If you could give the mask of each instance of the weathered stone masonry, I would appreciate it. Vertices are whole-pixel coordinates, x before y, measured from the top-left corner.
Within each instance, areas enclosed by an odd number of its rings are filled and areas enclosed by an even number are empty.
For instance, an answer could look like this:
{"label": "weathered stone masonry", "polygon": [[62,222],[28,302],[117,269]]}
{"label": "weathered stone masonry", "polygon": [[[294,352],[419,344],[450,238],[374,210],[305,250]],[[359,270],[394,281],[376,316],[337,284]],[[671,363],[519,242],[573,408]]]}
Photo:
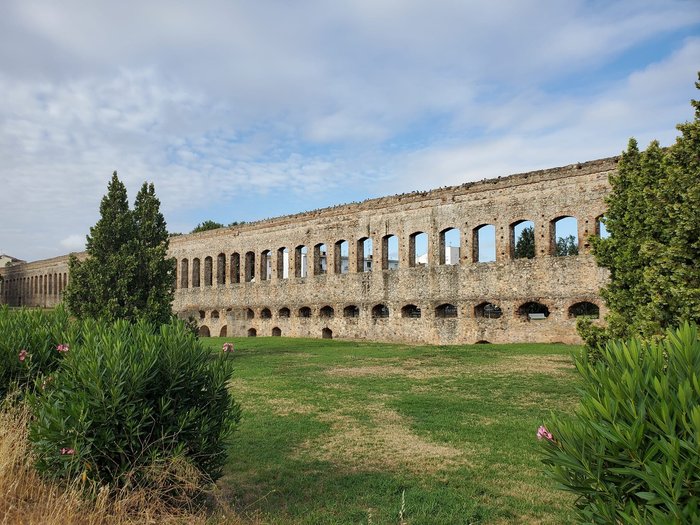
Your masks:
{"label": "weathered stone masonry", "polygon": [[[174,309],[181,316],[194,315],[200,322],[203,334],[358,338],[376,340],[445,344],[481,342],[580,342],[575,331],[575,316],[582,306],[606,313],[598,292],[608,279],[606,271],[595,266],[587,238],[598,233],[598,222],[605,210],[604,198],[609,191],[608,177],[615,169],[617,158],[612,158],[428,191],[381,198],[170,239],[170,254],[178,260]],[[58,303],[66,281],[67,257],[15,266],[2,270],[5,280],[0,296],[6,303],[48,306]],[[577,218],[579,255],[563,257],[554,256],[554,224],[564,216]],[[525,220],[534,223],[536,256],[532,259],[514,259],[514,226]],[[486,224],[495,227],[495,262],[478,262],[478,234]],[[459,229],[459,260],[445,264],[445,231]],[[414,245],[417,233],[428,234],[427,265],[417,262]],[[398,237],[398,268],[388,255],[388,236]],[[527,315],[533,302],[544,314]],[[367,239],[371,240],[372,256],[362,252]]]}

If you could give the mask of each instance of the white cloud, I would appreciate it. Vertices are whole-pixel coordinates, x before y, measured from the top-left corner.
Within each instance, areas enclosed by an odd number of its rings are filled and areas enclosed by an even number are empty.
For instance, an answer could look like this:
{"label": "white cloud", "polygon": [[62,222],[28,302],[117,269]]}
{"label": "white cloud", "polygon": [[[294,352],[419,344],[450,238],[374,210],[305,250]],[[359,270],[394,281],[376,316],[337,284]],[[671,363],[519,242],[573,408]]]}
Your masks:
{"label": "white cloud", "polygon": [[85,249],[85,245],[86,239],[85,235],[72,234],[65,238],[60,241],[60,245],[66,250],[70,252],[77,251],[81,251]]}
{"label": "white cloud", "polygon": [[[213,0],[193,6],[163,0],[112,2],[26,2],[4,1],[0,18],[0,116],[0,206],[14,223],[0,234],[5,251],[26,259],[60,254],[75,231],[85,231],[96,221],[100,200],[112,171],[118,170],[132,198],[143,180],[154,181],[168,222],[181,226],[187,213],[257,200],[255,208],[262,217],[288,211],[295,198],[301,207],[345,201],[360,196],[432,187],[619,153],[629,135],[671,141],[674,123],[685,116],[700,53],[697,39],[689,38],[673,56],[635,66],[629,78],[594,78],[631,49],[700,24],[700,11],[694,1],[626,0],[611,2],[528,0],[507,3],[455,0],[358,1],[347,3],[235,3]],[[579,75],[589,80],[590,90],[554,89]]]}

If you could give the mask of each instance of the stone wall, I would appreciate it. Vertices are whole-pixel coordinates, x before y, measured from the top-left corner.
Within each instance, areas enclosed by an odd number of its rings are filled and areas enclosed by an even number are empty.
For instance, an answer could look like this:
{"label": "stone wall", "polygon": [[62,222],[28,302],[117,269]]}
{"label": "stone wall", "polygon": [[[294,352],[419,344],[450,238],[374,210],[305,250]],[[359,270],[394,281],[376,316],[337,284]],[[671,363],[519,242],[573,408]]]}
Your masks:
{"label": "stone wall", "polygon": [[[434,190],[380,198],[226,228],[171,238],[170,253],[177,261],[177,286],[173,308],[181,317],[196,316],[205,335],[327,337],[439,344],[487,342],[580,342],[575,330],[575,304],[586,303],[599,307],[601,318],[606,312],[597,292],[606,283],[607,273],[595,265],[587,238],[597,234],[598,220],[605,210],[604,198],[610,190],[608,176],[616,169],[616,157]],[[575,217],[578,222],[579,255],[563,257],[554,256],[555,222],[563,217]],[[536,255],[533,259],[514,259],[514,226],[525,219],[534,223]],[[60,276],[66,257],[22,265],[26,271],[2,272],[15,281],[57,272]],[[58,291],[48,295],[17,294],[16,287],[5,285],[3,300],[12,304],[50,305],[60,299],[60,281]],[[478,237],[484,225],[495,227],[495,261],[479,262]],[[459,264],[444,264],[445,230],[459,229]],[[414,242],[416,232],[428,234],[427,265],[417,263]],[[392,234],[398,238],[398,260],[390,263],[386,238]],[[538,302],[549,314],[528,316],[522,305]],[[501,316],[495,319],[484,314],[485,302],[500,307]],[[373,255],[361,252],[367,238],[371,240]],[[341,249],[340,241],[348,242],[346,251]],[[370,262],[373,271],[363,271]]]}

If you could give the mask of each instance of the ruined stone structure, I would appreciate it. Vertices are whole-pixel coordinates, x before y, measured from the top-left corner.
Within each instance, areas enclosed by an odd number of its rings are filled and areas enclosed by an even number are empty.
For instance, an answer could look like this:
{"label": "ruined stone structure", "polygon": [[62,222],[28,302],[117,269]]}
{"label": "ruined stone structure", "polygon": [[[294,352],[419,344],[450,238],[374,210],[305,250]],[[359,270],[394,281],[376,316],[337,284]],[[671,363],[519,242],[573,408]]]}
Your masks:
{"label": "ruined stone structure", "polygon": [[[169,253],[177,260],[176,293],[173,308],[181,317],[196,316],[203,335],[329,337],[440,344],[488,342],[580,342],[575,330],[576,315],[605,315],[598,291],[606,283],[607,271],[596,266],[587,238],[598,233],[609,189],[608,176],[616,170],[616,157],[584,163],[428,191],[387,197],[172,238]],[[1,269],[5,278],[0,295],[5,303],[45,306],[56,305],[67,282],[67,256]],[[576,219],[579,255],[556,256],[557,225],[567,217]],[[525,223],[535,227],[535,257],[515,258],[517,233]],[[427,238],[427,254],[418,254],[417,246]],[[489,258],[486,248],[496,248]]]}

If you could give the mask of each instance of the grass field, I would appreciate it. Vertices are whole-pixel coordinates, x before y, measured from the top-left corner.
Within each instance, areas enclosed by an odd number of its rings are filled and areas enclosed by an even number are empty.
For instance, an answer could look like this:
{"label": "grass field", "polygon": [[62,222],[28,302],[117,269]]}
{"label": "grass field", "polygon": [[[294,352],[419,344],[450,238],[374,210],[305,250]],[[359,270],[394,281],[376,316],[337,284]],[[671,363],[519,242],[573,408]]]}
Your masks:
{"label": "grass field", "polygon": [[570,412],[576,404],[576,377],[569,355],[578,348],[561,345],[489,345],[440,347],[279,338],[214,338],[201,340],[217,350],[225,340],[236,343],[236,370],[231,387],[244,409],[244,417],[231,449],[231,458],[221,489],[240,515],[266,523],[303,524],[402,523],[419,524],[514,523],[565,523],[573,521],[572,497],[556,489],[543,473],[535,432],[551,412]]}

